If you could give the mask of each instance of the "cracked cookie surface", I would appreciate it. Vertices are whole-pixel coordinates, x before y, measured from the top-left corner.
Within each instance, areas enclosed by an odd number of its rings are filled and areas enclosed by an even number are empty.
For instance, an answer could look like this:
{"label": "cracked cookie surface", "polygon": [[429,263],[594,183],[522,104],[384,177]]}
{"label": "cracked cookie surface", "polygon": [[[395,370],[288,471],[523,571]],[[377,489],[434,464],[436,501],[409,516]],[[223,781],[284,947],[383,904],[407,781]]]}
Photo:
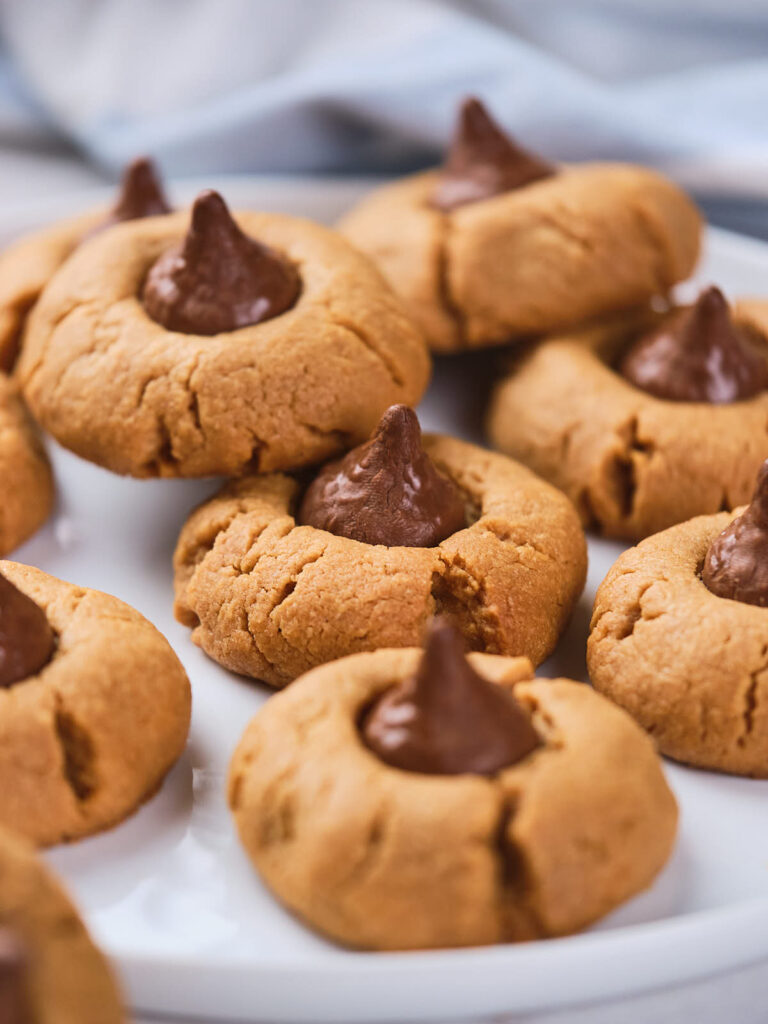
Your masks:
{"label": "cracked cookie surface", "polygon": [[274,214],[240,213],[235,216],[244,232],[286,256],[299,270],[303,290],[292,309],[273,319],[223,334],[204,336],[170,332],[148,317],[138,295],[147,272],[159,255],[182,238],[190,214],[181,213],[115,225],[83,244],[54,277],[29,316],[18,370],[25,393],[38,420],[65,446],[84,457],[117,472],[137,476],[199,476],[292,468],[325,459],[365,439],[386,407],[393,403],[416,404],[429,378],[429,358],[423,340],[379,272],[338,235],[311,222]]}
{"label": "cracked cookie surface", "polygon": [[270,700],[250,723],[231,761],[228,799],[245,849],[276,897],[308,923],[337,941],[362,948],[397,949],[476,945],[562,935],[583,928],[649,884],[666,861],[675,837],[677,810],[652,744],[629,717],[583,685],[564,680],[535,680],[526,659],[470,654],[473,668],[493,682],[514,686],[514,695],[529,711],[544,744],[522,761],[492,777],[423,775],[386,766],[364,744],[357,727],[362,714],[382,692],[414,673],[423,651],[407,648],[354,655],[316,669]]}
{"label": "cracked cookie surface", "polygon": [[447,214],[431,206],[430,199],[440,178],[439,172],[422,173],[375,190],[343,218],[338,227],[354,245],[372,257],[404,300],[433,350],[446,352],[501,343],[523,336],[553,331],[616,310],[641,304],[688,276],[698,259],[701,217],[690,199],[668,180],[645,168],[614,164],[565,165],[557,175],[494,197],[462,206]]}
{"label": "cracked cookie surface", "polygon": [[76,839],[117,824],[153,795],[185,747],[190,717],[190,688],[185,672],[166,640],[140,613],[112,596],[64,582],[36,569],[10,562],[0,562],[0,572],[44,610],[58,641],[53,656],[40,672],[0,691],[0,821],[41,845]]}
{"label": "cracked cookie surface", "polygon": [[443,613],[459,627],[470,649],[527,656],[538,665],[551,652],[583,587],[586,569],[586,544],[573,507],[562,494],[510,459],[448,437],[425,435],[424,448],[436,465],[466,496],[471,524],[430,549],[369,545],[308,526],[296,526],[294,514],[302,492],[297,480],[278,474],[250,477],[231,483],[192,514],[182,530],[175,554],[177,618],[193,629],[192,639],[212,658],[228,668],[281,687],[314,666],[349,653],[420,643],[428,618]]}
{"label": "cracked cookie surface", "polygon": [[126,1020],[115,980],[105,958],[95,946],[71,901],[52,874],[36,856],[32,847],[19,837],[3,829],[0,833],[0,928],[8,928],[21,941],[25,967],[25,987],[32,1019],[37,1024],[121,1024]]}
{"label": "cracked cookie surface", "polygon": [[37,429],[28,412],[15,384],[0,371],[0,478],[3,488],[3,496],[0,505],[0,556],[6,555],[34,533],[46,520],[50,514],[54,499],[54,486],[51,468]]}
{"label": "cracked cookie surface", "polygon": [[[521,354],[495,388],[488,415],[488,434],[494,447],[520,460],[568,494],[576,506],[584,524],[607,536],[636,540],[697,515],[732,509],[750,499],[757,471],[768,455],[768,391],[749,399],[721,405],[661,400],[633,386],[613,368],[631,339],[659,321],[653,314],[635,314],[574,334],[548,339]],[[768,303],[744,302],[735,306],[735,321],[751,331],[768,355]]]}
{"label": "cracked cookie surface", "polygon": [[649,538],[620,556],[597,591],[588,646],[588,667],[594,687],[628,711],[654,737],[662,753],[691,765],[745,775],[768,778],[768,609],[716,596],[706,588],[699,574],[709,545],[737,513],[697,517]]}

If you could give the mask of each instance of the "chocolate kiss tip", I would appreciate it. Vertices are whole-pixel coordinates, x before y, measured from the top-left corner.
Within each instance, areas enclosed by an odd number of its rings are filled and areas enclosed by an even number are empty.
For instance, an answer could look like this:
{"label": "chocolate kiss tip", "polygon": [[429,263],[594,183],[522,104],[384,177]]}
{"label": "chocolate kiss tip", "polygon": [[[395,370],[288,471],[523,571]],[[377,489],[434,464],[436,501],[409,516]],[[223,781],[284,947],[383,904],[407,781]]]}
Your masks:
{"label": "chocolate kiss tip", "polygon": [[114,213],[118,219],[133,219],[147,215],[169,213],[171,208],[164,195],[157,170],[152,160],[147,156],[140,156],[131,161],[127,166],[123,174],[119,196],[114,208]]}
{"label": "chocolate kiss tip", "polygon": [[222,218],[234,223],[228,207],[224,199],[217,191],[208,189],[200,193],[193,202],[191,218],[194,227],[201,227],[208,223],[218,223]]}
{"label": "chocolate kiss tip", "polygon": [[410,454],[412,448],[419,448],[421,440],[421,429],[417,415],[411,407],[403,404],[397,404],[389,407],[382,416],[371,437],[372,441],[389,445],[396,441],[397,446],[393,447],[392,451],[397,451],[399,447]]}
{"label": "chocolate kiss tip", "polygon": [[492,775],[520,761],[542,743],[528,713],[510,693],[479,674],[467,659],[461,634],[445,621],[437,619],[429,627],[422,656],[414,674],[380,696],[363,720],[362,731],[365,744],[385,763],[402,770],[441,775],[471,774]]}
{"label": "chocolate kiss tip", "polygon": [[462,101],[459,112],[457,135],[464,141],[474,143],[487,138],[494,138],[506,144],[510,142],[509,138],[494,119],[480,99],[474,96],[469,96]]}

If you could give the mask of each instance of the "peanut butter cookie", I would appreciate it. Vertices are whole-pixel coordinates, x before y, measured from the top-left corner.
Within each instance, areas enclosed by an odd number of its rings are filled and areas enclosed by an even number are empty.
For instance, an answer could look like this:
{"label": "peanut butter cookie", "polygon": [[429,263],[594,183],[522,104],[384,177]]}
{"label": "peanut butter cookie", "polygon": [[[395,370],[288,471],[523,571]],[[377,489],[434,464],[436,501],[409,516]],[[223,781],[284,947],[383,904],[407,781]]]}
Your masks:
{"label": "peanut butter cookie", "polygon": [[321,470],[309,487],[286,475],[266,474],[232,482],[192,514],[182,530],[175,554],[176,616],[193,629],[192,640],[221,665],[280,687],[314,666],[349,653],[419,643],[427,620],[436,613],[447,614],[459,627],[471,649],[527,656],[538,664],[551,652],[583,587],[586,567],[585,543],[575,511],[565,497],[512,460],[445,436],[425,436],[422,451],[416,418],[396,406],[388,411],[370,442]]}
{"label": "peanut butter cookie", "polygon": [[116,825],[152,796],[185,747],[190,717],[190,687],[184,670],[165,639],[139,613],[114,597],[58,580],[34,568],[5,561],[0,565],[0,821],[41,845],[76,839]]}
{"label": "peanut butter cookie", "polygon": [[52,508],[54,497],[54,487],[51,468],[37,429],[30,416],[15,384],[0,371],[0,477],[4,494],[0,503],[0,556],[7,554],[28,538],[47,520]]}
{"label": "peanut butter cookie", "polygon": [[375,190],[344,217],[338,227],[347,238],[375,261],[403,299],[434,350],[444,352],[498,344],[523,336],[549,332],[614,311],[647,302],[690,274],[699,255],[701,217],[691,200],[671,182],[647,168],[618,164],[549,165],[518,148],[492,121],[477,100],[469,100],[462,109],[456,137],[444,169],[412,176]]}
{"label": "peanut butter cookie", "polygon": [[33,848],[25,841],[9,832],[0,829],[0,1019],[5,1024],[121,1024],[126,1021],[116,984],[106,960],[95,946],[71,901],[51,873],[35,855]]}
{"label": "peanut butter cookie", "polygon": [[375,268],[338,235],[310,222],[276,214],[242,213],[234,221],[220,196],[210,191],[199,196],[191,212],[118,224],[79,248],[51,281],[29,319],[19,371],[33,413],[58,441],[78,454],[116,472],[140,476],[198,476],[293,468],[328,457],[365,438],[383,410],[394,401],[415,402],[421,397],[429,377],[429,358],[424,342]]}
{"label": "peanut butter cookie", "polygon": [[652,744],[630,718],[585,686],[568,680],[533,679],[528,661],[473,653],[467,661],[440,627],[432,632],[427,649],[383,650],[350,656],[313,670],[268,702],[248,726],[229,767],[229,801],[243,844],[259,873],[278,899],[311,926],[345,945],[381,950],[461,946],[546,938],[582,929],[649,884],[670,855],[678,812]]}
{"label": "peanut butter cookie", "polygon": [[696,515],[732,509],[748,500],[759,465],[768,455],[768,396],[766,372],[768,349],[768,303],[742,302],[730,313],[720,292],[710,287],[692,306],[676,308],[666,313],[631,314],[578,333],[548,339],[523,352],[496,387],[487,421],[492,445],[517,458],[563,490],[574,501],[585,525],[611,537],[638,539]]}
{"label": "peanut butter cookie", "polygon": [[91,211],[65,220],[19,239],[0,254],[0,369],[10,371],[16,359],[27,315],[54,274],[83,240],[115,223],[170,212],[154,167],[147,158],[137,158],[126,169],[119,194],[113,208]]}
{"label": "peanut butter cookie", "polygon": [[761,470],[752,504],[736,516],[725,513],[694,518],[649,538],[620,556],[597,592],[588,647],[588,666],[594,686],[628,711],[655,738],[662,753],[689,764],[742,775],[768,778],[768,463]]}

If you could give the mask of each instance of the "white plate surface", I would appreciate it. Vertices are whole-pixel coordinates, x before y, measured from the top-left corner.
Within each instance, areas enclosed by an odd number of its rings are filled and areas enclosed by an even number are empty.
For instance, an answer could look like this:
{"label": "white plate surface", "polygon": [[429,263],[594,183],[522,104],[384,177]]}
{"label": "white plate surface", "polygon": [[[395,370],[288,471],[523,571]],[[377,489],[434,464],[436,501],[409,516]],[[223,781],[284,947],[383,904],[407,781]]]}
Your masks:
{"label": "white plate surface", "polygon": [[[343,951],[312,934],[277,905],[254,874],[238,844],[225,805],[223,789],[227,761],[247,721],[269,695],[265,688],[220,669],[191,644],[188,631],[172,618],[171,556],[177,532],[190,508],[216,489],[212,481],[136,481],[115,477],[51,445],[59,484],[59,502],[55,518],[15,556],[65,579],[113,593],[140,609],[169,638],[188,670],[195,694],[190,746],[156,798],[131,819],[108,834],[50,852],[49,859],[74,892],[98,940],[119,965],[133,1005],[148,1010],[238,1021],[317,1022],[429,1021],[546,1009],[638,992],[734,968],[768,956],[768,783],[737,779],[666,765],[682,809],[681,833],[674,856],[653,889],[620,909],[589,933],[565,939],[477,950],[399,954],[366,954]],[[479,440],[478,423],[487,359],[442,361],[421,412],[424,425]],[[287,210],[331,221],[360,191],[359,183],[231,180],[219,183],[236,206]],[[768,292],[768,246],[712,230],[699,281],[716,281],[733,294]],[[540,672],[585,678],[584,647],[593,592],[622,547],[592,540],[588,587],[556,655]],[[79,195],[74,203],[58,199],[2,217],[0,232],[4,240],[27,226],[103,199],[103,193]],[[176,191],[184,199],[191,185]]]}

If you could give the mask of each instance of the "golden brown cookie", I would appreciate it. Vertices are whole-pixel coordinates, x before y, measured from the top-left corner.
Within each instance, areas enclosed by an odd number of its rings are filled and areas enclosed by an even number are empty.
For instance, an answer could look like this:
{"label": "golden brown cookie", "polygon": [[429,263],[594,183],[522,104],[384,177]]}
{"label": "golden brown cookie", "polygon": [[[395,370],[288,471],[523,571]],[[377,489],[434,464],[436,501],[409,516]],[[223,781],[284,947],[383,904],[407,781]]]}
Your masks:
{"label": "golden brown cookie", "polygon": [[701,218],[695,206],[679,188],[652,170],[621,164],[564,165],[554,176],[445,212],[430,204],[441,175],[436,171],[415,175],[375,190],[343,218],[338,227],[347,238],[375,261],[405,302],[434,350],[445,352],[503,343],[522,336],[553,331],[606,313],[644,303],[689,275],[698,259]]}
{"label": "golden brown cookie", "polygon": [[[576,505],[584,524],[610,537],[638,539],[699,514],[732,509],[749,499],[757,469],[768,454],[768,391],[748,399],[724,404],[659,399],[630,383],[614,369],[630,342],[660,322],[655,314],[630,314],[580,332],[548,339],[523,352],[497,386],[489,409],[488,432],[493,446],[518,459],[564,491]],[[734,321],[748,331],[764,353],[768,336],[768,303],[742,303],[735,306]]]}
{"label": "golden brown cookie", "polygon": [[48,282],[73,251],[90,235],[120,221],[170,212],[156,168],[148,157],[138,157],[125,168],[115,203],[111,208],[101,208],[72,217],[20,238],[0,254],[0,369],[9,372],[17,358],[26,317]]}
{"label": "golden brown cookie", "polygon": [[714,595],[703,583],[700,574],[709,545],[735,516],[723,513],[695,518],[652,536],[620,556],[597,592],[588,647],[588,666],[594,686],[628,711],[654,737],[662,753],[689,764],[744,775],[768,777],[768,609]]}
{"label": "golden brown cookie", "polygon": [[358,654],[316,669],[270,700],[250,723],[233,757],[229,779],[229,800],[245,850],[275,896],[313,927],[344,944],[376,950],[476,945],[562,935],[583,928],[650,884],[670,854],[676,829],[676,806],[651,743],[628,717],[585,686],[566,680],[533,680],[526,660],[471,654],[471,664],[489,680],[514,687],[514,696],[530,712],[543,744],[519,762],[492,775],[430,775],[388,767],[363,743],[357,722],[377,697],[415,671],[422,651],[411,649]]}
{"label": "golden brown cookie", "polygon": [[121,1024],[126,1020],[115,980],[105,959],[94,944],[70,899],[27,842],[2,829],[0,838],[0,960],[4,955],[10,960],[12,950],[16,961],[0,980],[0,994],[4,986],[11,1005],[22,1000],[29,1015],[17,1019],[30,1020],[37,1024]]}
{"label": "golden brown cookie", "polygon": [[30,406],[42,425],[74,452],[117,472],[140,476],[199,476],[297,467],[335,454],[366,436],[384,409],[393,402],[415,403],[426,388],[430,363],[424,343],[377,270],[336,234],[308,221],[274,214],[240,213],[236,220],[246,234],[272,248],[299,271],[301,291],[292,309],[263,322],[210,336],[171,331],[149,317],[139,296],[150,267],[185,235],[190,214],[182,213],[116,225],[82,245],[52,279],[29,319],[19,371]]}
{"label": "golden brown cookie", "polygon": [[0,556],[7,554],[32,535],[46,520],[50,514],[54,498],[54,484],[50,465],[38,432],[14,383],[0,371],[0,478],[3,492],[0,504]]}
{"label": "golden brown cookie", "polygon": [[0,254],[0,369],[9,371],[16,358],[26,317],[47,283],[76,247],[81,239],[103,219],[104,211],[88,213],[62,221],[55,225],[24,236],[12,244]]}
{"label": "golden brown cookie", "polygon": [[470,525],[432,547],[390,547],[368,544],[296,523],[295,514],[304,489],[295,478],[274,474],[251,477],[231,483],[193,513],[181,532],[175,555],[177,618],[193,629],[192,640],[221,665],[280,687],[316,665],[350,653],[420,643],[428,617],[444,613],[459,625],[469,647],[494,653],[526,655],[538,664],[551,652],[582,589],[586,570],[585,541],[574,509],[560,493],[511,460],[448,437],[426,435],[423,446],[438,468],[466,494]]}
{"label": "golden brown cookie", "polygon": [[190,688],[185,672],[166,640],[137,611],[112,596],[66,583],[33,568],[10,562],[0,562],[0,573],[43,609],[57,640],[50,660],[38,671],[0,690],[0,822],[44,846],[81,837],[116,825],[151,797],[184,749],[190,720]]}

